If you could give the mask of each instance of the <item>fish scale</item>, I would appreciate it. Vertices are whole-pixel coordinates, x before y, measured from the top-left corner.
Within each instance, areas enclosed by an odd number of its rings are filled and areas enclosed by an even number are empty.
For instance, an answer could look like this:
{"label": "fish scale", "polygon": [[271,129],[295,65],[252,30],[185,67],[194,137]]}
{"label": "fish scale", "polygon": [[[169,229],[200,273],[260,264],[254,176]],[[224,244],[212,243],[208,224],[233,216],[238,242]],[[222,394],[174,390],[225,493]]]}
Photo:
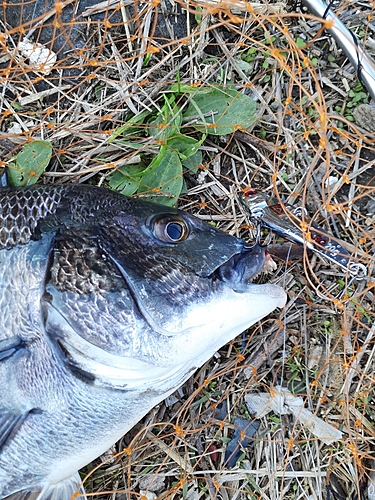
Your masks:
{"label": "fish scale", "polygon": [[84,494],[77,471],[112,446],[153,407],[176,389],[223,345],[254,323],[285,303],[286,295],[280,287],[271,284],[255,285],[248,281],[259,272],[266,261],[264,248],[250,247],[241,240],[224,233],[183,211],[137,199],[131,199],[105,189],[92,186],[66,185],[60,186],[34,186],[21,189],[0,189],[0,318],[2,322],[0,333],[0,500],[69,500],[76,491]]}
{"label": "fish scale", "polygon": [[2,195],[0,214],[0,244],[2,248],[9,248],[13,247],[17,244],[26,244],[29,240],[39,220],[45,217],[49,214],[53,214],[60,201],[62,188],[55,188],[49,189],[41,187],[39,190],[27,189],[17,191],[5,188]]}

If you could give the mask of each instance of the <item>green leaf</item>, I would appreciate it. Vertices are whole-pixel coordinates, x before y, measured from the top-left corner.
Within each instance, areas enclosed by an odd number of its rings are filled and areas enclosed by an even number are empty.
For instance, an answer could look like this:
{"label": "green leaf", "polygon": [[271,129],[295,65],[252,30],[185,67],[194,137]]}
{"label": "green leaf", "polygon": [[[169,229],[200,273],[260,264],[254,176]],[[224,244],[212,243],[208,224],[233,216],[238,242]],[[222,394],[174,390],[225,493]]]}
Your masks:
{"label": "green leaf", "polygon": [[253,65],[249,63],[252,61],[247,61],[243,59],[236,58],[236,63],[238,66],[244,73],[252,71]]}
{"label": "green leaf", "polygon": [[182,164],[183,168],[191,174],[195,174],[198,170],[199,166],[202,164],[203,158],[202,153],[199,149],[196,153],[186,159],[182,161]]}
{"label": "green leaf", "polygon": [[177,137],[173,139],[169,140],[167,144],[169,148],[177,152],[182,163],[183,168],[188,171],[192,174],[196,173],[203,160],[202,153],[199,148],[202,144],[206,138],[205,133],[200,140],[195,139],[191,137],[182,134]]}
{"label": "green leaf", "polygon": [[156,140],[160,141],[164,141],[166,140],[168,136],[166,128],[166,125],[164,117],[161,113],[158,113],[158,114],[154,120],[150,121],[148,127],[147,132],[150,137],[152,137],[156,138]]}
{"label": "green leaf", "polygon": [[203,11],[202,7],[198,6],[197,5],[195,12],[195,20],[198,25],[202,22],[202,14],[201,14]]}
{"label": "green leaf", "polygon": [[21,152],[16,155],[15,162],[8,165],[8,179],[11,186],[26,186],[36,183],[45,170],[49,163],[52,155],[52,146],[49,142],[41,140],[38,140],[25,144]]}
{"label": "green leaf", "polygon": [[169,196],[159,196],[151,197],[152,200],[158,203],[173,206],[176,202],[179,195],[180,195],[183,183],[182,169],[182,165],[178,154],[168,148],[163,155],[158,155],[152,163],[153,168],[148,167],[149,172],[142,177],[138,193],[148,193],[157,192]]}
{"label": "green leaf", "polygon": [[367,96],[368,95],[364,92],[360,91],[354,96],[353,100],[354,102],[358,102],[362,100],[366,100]]}
{"label": "green leaf", "polygon": [[[184,114],[185,117],[200,115],[204,116],[204,124],[193,124],[194,128],[200,131],[214,135],[224,135],[232,133],[239,129],[247,129],[253,124],[256,118],[256,102],[248,96],[231,89],[211,88],[209,93],[199,93],[195,96]],[[196,113],[198,108],[200,113]]]}
{"label": "green leaf", "polygon": [[108,142],[110,143],[114,141],[118,135],[122,135],[123,136],[132,135],[139,132],[140,127],[143,126],[146,119],[150,114],[149,110],[145,110],[136,115],[133,116],[120,127],[116,128],[113,133]]}
{"label": "green leaf", "polygon": [[277,37],[273,36],[269,37],[267,33],[264,43],[267,45],[271,45],[270,44],[275,42],[276,38]]}
{"label": "green leaf", "polygon": [[306,41],[299,37],[297,37],[296,42],[297,47],[302,49],[302,48],[306,47]]}
{"label": "green leaf", "polygon": [[195,154],[204,141],[206,137],[204,134],[199,141],[196,139],[182,134],[169,140],[167,144],[169,148],[178,152],[181,160],[184,160],[191,156]]}
{"label": "green leaf", "polygon": [[140,184],[140,178],[142,174],[142,170],[136,165],[130,165],[121,167],[110,177],[109,186],[127,196],[130,196],[136,192]]}
{"label": "green leaf", "polygon": [[154,120],[150,122],[150,127],[148,131],[149,136],[154,137],[161,141],[165,141],[169,138],[178,135],[182,120],[182,115],[178,107],[175,103],[175,95],[168,97],[164,95],[165,102],[157,116]]}
{"label": "green leaf", "polygon": [[[208,94],[212,91],[212,87],[202,87],[197,85],[181,84],[172,84],[170,87],[170,91],[174,93],[195,94],[199,93],[200,94]],[[217,61],[217,57],[212,59],[216,62]]]}

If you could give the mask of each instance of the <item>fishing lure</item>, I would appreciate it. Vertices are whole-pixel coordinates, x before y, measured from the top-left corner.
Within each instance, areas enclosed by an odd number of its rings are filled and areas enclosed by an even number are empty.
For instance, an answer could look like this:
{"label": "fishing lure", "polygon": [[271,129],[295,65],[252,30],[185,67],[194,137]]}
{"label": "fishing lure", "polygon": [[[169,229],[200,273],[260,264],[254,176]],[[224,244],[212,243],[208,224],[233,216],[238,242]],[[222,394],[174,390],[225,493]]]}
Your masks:
{"label": "fishing lure", "polygon": [[[256,241],[259,245],[261,234],[261,228],[266,227],[282,237],[298,244],[303,245],[308,249],[339,266],[353,278],[358,279],[364,278],[367,274],[367,268],[363,264],[353,261],[349,252],[339,240],[333,237],[308,216],[307,212],[303,208],[294,206],[287,204],[281,205],[276,197],[259,190],[252,189],[247,191],[241,196],[241,200],[249,210],[251,220],[257,227]],[[310,228],[307,232],[302,230],[303,222]],[[289,216],[284,212],[284,207],[288,209]]]}

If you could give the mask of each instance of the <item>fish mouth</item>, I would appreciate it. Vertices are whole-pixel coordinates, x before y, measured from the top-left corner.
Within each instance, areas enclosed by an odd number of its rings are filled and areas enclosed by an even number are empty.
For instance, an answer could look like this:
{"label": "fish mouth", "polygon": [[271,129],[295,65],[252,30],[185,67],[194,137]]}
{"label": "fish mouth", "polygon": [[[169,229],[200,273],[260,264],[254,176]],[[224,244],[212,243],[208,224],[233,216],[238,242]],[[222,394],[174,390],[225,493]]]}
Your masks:
{"label": "fish mouth", "polygon": [[276,265],[272,259],[266,248],[258,245],[250,246],[245,245],[242,252],[234,255],[230,259],[215,270],[214,274],[223,282],[229,285],[234,291],[241,292],[247,291],[249,283],[262,272],[268,272],[275,269]]}

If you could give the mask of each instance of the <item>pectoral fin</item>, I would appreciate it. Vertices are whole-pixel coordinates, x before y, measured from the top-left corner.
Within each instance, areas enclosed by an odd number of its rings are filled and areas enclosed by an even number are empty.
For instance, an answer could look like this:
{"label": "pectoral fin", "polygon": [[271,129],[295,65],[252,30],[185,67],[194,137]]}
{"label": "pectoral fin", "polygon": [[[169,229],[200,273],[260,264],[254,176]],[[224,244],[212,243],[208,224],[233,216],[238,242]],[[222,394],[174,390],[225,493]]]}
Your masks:
{"label": "pectoral fin", "polygon": [[28,411],[24,412],[15,412],[9,411],[8,409],[0,408],[0,454],[2,449],[15,435],[28,417],[30,415],[34,415],[39,414],[43,411],[38,408],[34,408]]}
{"label": "pectoral fin", "polygon": [[8,339],[6,339],[0,340],[0,361],[2,361],[7,359],[15,354],[16,352],[25,347],[25,343],[17,336],[15,336]]}
{"label": "pectoral fin", "polygon": [[10,441],[17,432],[24,422],[30,413],[28,412],[21,414],[13,413],[5,411],[0,408],[0,452],[9,440]]}
{"label": "pectoral fin", "polygon": [[74,494],[79,493],[79,496],[74,496],[78,500],[87,500],[84,489],[81,484],[81,480],[79,474],[77,473],[72,476],[60,482],[55,485],[51,485],[47,487],[36,487],[31,490],[24,490],[16,492],[4,498],[3,500],[70,500]]}
{"label": "pectoral fin", "polygon": [[[17,411],[17,409],[9,408],[0,406],[0,454],[3,447],[12,439],[29,415],[30,411]],[[0,363],[5,362],[26,346],[19,336],[15,336],[7,339],[0,340]],[[5,393],[1,399],[0,403],[7,405],[4,401]]]}

